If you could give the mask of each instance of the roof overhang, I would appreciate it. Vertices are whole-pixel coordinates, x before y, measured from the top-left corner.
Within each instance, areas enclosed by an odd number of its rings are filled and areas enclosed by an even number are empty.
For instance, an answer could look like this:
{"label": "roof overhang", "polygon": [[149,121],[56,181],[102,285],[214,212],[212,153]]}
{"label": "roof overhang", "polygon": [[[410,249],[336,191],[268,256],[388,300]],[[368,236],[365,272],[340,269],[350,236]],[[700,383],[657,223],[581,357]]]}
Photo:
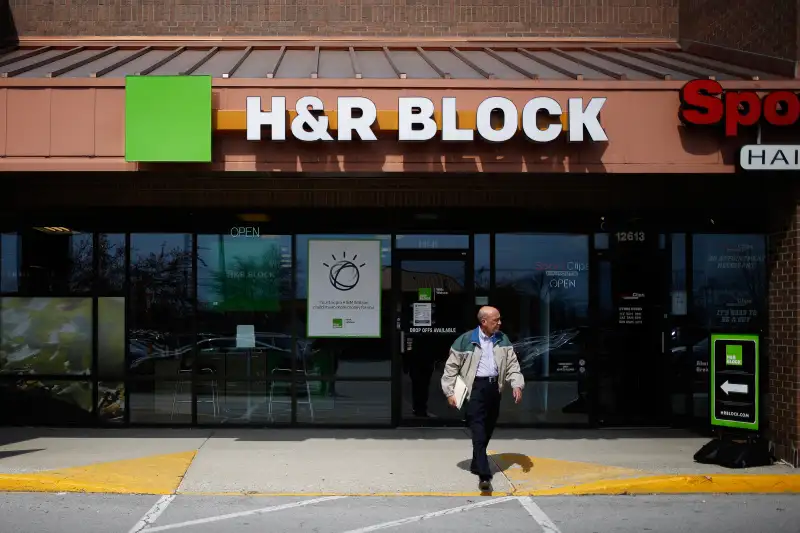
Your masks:
{"label": "roof overhang", "polygon": [[774,90],[797,87],[798,79],[729,62],[684,50],[676,41],[644,39],[427,39],[423,41],[409,39],[299,38],[246,38],[89,37],[85,38],[22,38],[15,49],[7,49],[0,57],[0,87],[122,87],[129,75],[211,75],[215,87],[328,88],[394,88],[427,89],[455,88],[496,89],[676,90],[694,78],[717,79],[725,88]]}

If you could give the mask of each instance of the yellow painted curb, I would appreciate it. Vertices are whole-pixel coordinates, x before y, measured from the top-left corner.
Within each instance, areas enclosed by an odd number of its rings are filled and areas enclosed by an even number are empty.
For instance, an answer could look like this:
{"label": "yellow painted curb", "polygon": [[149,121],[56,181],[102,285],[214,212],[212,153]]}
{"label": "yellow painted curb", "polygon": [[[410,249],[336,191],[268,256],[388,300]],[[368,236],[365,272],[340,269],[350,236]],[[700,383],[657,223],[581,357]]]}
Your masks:
{"label": "yellow painted curb", "polygon": [[210,492],[180,491],[176,494],[183,496],[203,496],[226,497],[232,496],[263,497],[306,497],[313,498],[338,496],[339,497],[469,497],[492,496],[511,496],[516,494],[508,491],[477,492],[362,492],[251,492],[244,491],[240,492]]}
{"label": "yellow painted curb", "polygon": [[713,475],[695,475],[673,476],[668,475],[599,481],[585,484],[530,491],[525,490],[484,492],[380,492],[370,493],[348,492],[274,492],[270,493],[250,492],[179,492],[180,495],[202,496],[301,497],[319,497],[338,496],[361,497],[467,497],[494,496],[543,496],[598,495],[663,494],[700,493],[800,493],[800,475],[783,474],[773,475],[751,475],[715,474]]}
{"label": "yellow painted curb", "polygon": [[708,475],[667,475],[599,481],[584,484],[532,491],[516,491],[514,495],[527,496],[572,495],[617,495],[640,494],[676,494],[701,493],[800,493],[800,475],[787,474],[767,475],[706,474]]}
{"label": "yellow painted curb", "polygon": [[161,495],[175,493],[197,452],[189,451],[177,453],[87,465],[86,466],[24,474],[0,474],[0,492],[75,492],[125,494],[148,494]]}
{"label": "yellow painted curb", "polygon": [[629,478],[638,478],[644,476],[654,475],[655,473],[640,470],[610,466],[593,463],[561,460],[510,453],[491,454],[492,459],[508,480],[515,492],[551,489],[557,487],[581,485],[592,482],[606,482],[614,479]]}

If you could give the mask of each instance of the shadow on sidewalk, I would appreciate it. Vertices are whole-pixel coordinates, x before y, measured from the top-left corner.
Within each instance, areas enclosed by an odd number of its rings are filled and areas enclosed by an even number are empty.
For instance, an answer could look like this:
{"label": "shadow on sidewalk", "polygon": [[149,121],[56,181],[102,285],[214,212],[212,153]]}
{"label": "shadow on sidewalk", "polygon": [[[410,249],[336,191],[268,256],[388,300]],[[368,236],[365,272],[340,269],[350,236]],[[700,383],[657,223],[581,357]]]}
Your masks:
{"label": "shadow on sidewalk", "polygon": [[[523,454],[511,453],[503,453],[499,454],[489,454],[490,461],[496,465],[501,472],[504,472],[510,469],[516,465],[520,466],[523,472],[526,473],[530,472],[534,465],[533,462],[529,456]],[[457,466],[465,471],[470,471],[471,458],[458,463]]]}
{"label": "shadow on sidewalk", "polygon": [[12,457],[43,451],[45,451],[44,447],[37,449],[12,450],[4,451],[0,451],[0,460]]}

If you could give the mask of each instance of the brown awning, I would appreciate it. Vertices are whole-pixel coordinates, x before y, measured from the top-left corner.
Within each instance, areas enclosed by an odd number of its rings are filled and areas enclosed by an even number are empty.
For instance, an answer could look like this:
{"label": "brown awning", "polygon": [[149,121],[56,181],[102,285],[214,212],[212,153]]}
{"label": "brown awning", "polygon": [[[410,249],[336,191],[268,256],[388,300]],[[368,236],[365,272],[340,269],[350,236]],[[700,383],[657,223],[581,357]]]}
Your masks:
{"label": "brown awning", "polygon": [[610,40],[520,41],[414,41],[274,40],[215,41],[207,39],[166,40],[162,39],[94,39],[81,40],[29,39],[0,56],[0,75],[4,78],[121,79],[128,75],[210,75],[216,78],[244,79],[411,80],[479,80],[518,81],[539,80],[632,81],[687,80],[701,78],[724,80],[778,80],[786,78],[779,75],[744,67],[682,50],[677,43],[665,41]]}

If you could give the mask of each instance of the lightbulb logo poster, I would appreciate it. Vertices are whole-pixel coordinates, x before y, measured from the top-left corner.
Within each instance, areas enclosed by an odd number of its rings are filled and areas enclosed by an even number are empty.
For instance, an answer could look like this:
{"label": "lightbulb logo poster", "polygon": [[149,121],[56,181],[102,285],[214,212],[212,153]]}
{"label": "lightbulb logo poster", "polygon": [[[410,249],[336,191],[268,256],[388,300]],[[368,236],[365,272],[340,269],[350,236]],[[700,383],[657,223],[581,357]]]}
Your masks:
{"label": "lightbulb logo poster", "polygon": [[380,320],[381,312],[381,240],[310,240],[308,258],[308,337],[353,337],[372,338],[381,336]]}

